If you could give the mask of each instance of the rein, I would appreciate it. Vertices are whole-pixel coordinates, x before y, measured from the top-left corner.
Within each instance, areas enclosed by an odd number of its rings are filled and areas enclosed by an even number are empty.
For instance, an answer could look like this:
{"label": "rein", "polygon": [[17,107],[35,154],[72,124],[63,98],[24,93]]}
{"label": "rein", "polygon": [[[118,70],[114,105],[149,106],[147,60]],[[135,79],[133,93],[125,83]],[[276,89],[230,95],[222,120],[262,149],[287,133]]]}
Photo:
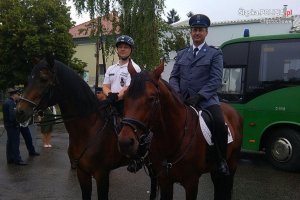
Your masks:
{"label": "rein", "polygon": [[[163,161],[162,166],[165,167],[166,167],[167,172],[167,174],[169,169],[170,169],[176,164],[182,160],[189,150],[192,145],[193,140],[195,135],[196,135],[197,130],[199,127],[198,125],[197,128],[194,132],[193,130],[194,133],[191,138],[189,143],[181,155],[179,155],[179,157],[172,162],[168,162],[168,160],[167,159]],[[178,149],[177,152],[180,153],[179,151],[181,146],[182,146],[183,140],[186,135],[186,131],[188,130],[187,123],[188,119],[187,121],[188,115],[187,106],[185,105],[186,112],[186,116],[184,128],[184,133],[181,139],[182,143],[180,144]],[[199,122],[200,121],[198,121],[197,126]],[[174,154],[175,155],[178,153]]]}
{"label": "rein", "polygon": [[[150,144],[152,140],[153,136],[153,133],[150,127],[138,120],[132,118],[124,117],[122,121],[120,122],[124,125],[127,125],[131,127],[137,138],[139,142],[139,148],[141,148],[146,149],[146,153],[138,160],[138,162],[143,161],[143,163],[146,156],[144,155],[148,155],[149,151]],[[183,152],[180,154],[180,150],[183,144],[184,138],[185,138],[187,134],[186,133],[188,129],[187,125],[188,123],[188,109],[186,105],[185,104],[186,116],[184,126],[184,132],[181,139],[181,143],[178,147],[178,148],[173,155],[178,155],[178,156],[173,162],[169,162],[167,159],[163,160],[162,165],[162,166],[167,168],[166,169],[166,170],[168,174],[168,170],[172,168],[175,164],[179,163],[187,154],[190,149],[197,130],[195,130],[188,144],[185,148]],[[157,104],[159,104],[159,98],[160,94],[159,85],[155,82],[152,80],[144,80],[153,84],[156,88],[158,90],[157,95],[158,97],[153,106],[153,107],[157,108],[151,110],[154,111],[158,108]],[[142,131],[142,135],[139,137],[137,137],[137,133],[139,129]],[[199,126],[196,127],[199,128]]]}
{"label": "rein", "polygon": [[[93,137],[93,140],[87,144],[83,150],[78,157],[79,158],[73,159],[71,161],[71,165],[75,167],[78,167],[79,165],[80,160],[88,149],[94,144],[95,144],[96,139],[98,139],[98,136],[104,131],[108,124],[109,120],[110,119],[106,119],[104,126],[96,132],[96,135],[94,139]],[[81,168],[80,169],[87,173],[86,171]]]}

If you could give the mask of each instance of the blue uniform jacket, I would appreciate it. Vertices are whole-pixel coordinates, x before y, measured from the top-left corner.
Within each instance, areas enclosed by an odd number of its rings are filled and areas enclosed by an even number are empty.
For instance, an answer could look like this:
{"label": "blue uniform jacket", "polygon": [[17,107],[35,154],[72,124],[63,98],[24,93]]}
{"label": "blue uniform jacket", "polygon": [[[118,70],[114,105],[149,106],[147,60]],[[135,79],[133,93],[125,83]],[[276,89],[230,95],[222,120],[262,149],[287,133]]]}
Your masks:
{"label": "blue uniform jacket", "polygon": [[184,99],[191,97],[198,93],[206,99],[200,102],[200,107],[205,108],[212,105],[219,104],[219,100],[217,94],[217,90],[221,87],[222,83],[223,59],[222,50],[209,46],[205,43],[194,59],[193,52],[193,47],[186,48],[178,52],[176,60],[172,71],[170,77],[169,81],[170,85],[174,88],[176,92],[180,93]]}
{"label": "blue uniform jacket", "polygon": [[3,114],[4,126],[7,127],[18,127],[19,125],[16,120],[16,115],[15,111],[16,107],[16,102],[11,98],[9,98],[4,102],[3,107]]}

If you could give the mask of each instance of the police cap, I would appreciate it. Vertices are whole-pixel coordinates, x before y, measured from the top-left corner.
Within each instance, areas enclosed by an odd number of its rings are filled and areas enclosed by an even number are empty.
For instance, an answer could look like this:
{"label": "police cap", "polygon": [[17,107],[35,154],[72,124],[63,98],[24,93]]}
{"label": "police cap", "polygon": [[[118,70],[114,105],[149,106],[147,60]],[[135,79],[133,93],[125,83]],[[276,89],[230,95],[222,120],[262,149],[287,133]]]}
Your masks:
{"label": "police cap", "polygon": [[193,15],[189,20],[189,23],[190,27],[202,27],[206,28],[210,26],[210,20],[206,15],[200,14],[195,14],[197,15]]}
{"label": "police cap", "polygon": [[8,88],[7,92],[10,94],[13,94],[18,93],[21,91],[17,88]]}

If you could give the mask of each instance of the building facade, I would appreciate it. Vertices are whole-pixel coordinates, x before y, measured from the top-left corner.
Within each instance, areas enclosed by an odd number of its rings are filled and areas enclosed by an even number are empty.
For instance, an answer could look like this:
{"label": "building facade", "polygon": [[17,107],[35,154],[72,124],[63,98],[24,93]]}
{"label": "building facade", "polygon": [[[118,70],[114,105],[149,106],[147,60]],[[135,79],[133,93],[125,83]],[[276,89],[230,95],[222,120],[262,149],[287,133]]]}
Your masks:
{"label": "building facade", "polygon": [[[91,20],[91,21],[86,22],[73,27],[68,31],[72,36],[74,42],[76,46],[75,48],[76,54],[73,56],[87,63],[87,67],[85,68],[85,72],[83,77],[90,86],[93,87],[95,86],[97,74],[96,72],[98,66],[98,87],[102,87],[102,84],[104,76],[104,72],[107,67],[111,65],[118,60],[117,54],[109,55],[104,61],[103,59],[102,52],[99,40],[97,41],[97,37],[92,36],[93,28],[95,25],[95,21]],[[101,37],[104,40],[103,45],[105,45],[105,38],[111,36],[112,25],[111,18],[107,18],[111,20],[102,19],[101,22],[104,35]],[[97,57],[97,44],[99,47],[99,53]],[[97,67],[97,61],[99,64]],[[105,67],[104,65],[105,62]]]}

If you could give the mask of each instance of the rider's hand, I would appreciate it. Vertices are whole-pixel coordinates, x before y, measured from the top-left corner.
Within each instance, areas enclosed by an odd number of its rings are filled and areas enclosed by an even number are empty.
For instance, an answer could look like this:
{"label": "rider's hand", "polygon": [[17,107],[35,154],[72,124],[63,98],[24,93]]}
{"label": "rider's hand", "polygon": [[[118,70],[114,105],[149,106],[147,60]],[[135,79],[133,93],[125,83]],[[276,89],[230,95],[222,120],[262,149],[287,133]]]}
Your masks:
{"label": "rider's hand", "polygon": [[109,92],[107,96],[107,100],[111,103],[113,104],[114,103],[118,100],[118,93],[115,93]]}
{"label": "rider's hand", "polygon": [[202,95],[198,94],[196,94],[196,95],[189,98],[185,100],[185,102],[187,105],[196,106],[200,101],[205,99]]}

